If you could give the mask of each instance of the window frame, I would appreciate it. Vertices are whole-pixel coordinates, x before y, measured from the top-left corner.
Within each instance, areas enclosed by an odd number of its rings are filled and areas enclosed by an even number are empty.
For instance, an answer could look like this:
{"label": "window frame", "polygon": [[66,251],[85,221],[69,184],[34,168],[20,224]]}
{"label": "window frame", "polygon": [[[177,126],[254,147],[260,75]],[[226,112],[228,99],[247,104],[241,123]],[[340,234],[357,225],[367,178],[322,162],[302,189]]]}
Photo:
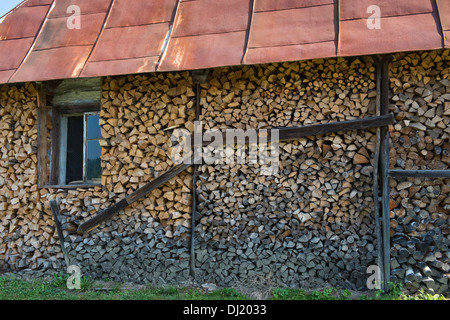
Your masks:
{"label": "window frame", "polygon": [[[87,146],[86,125],[87,115],[100,115],[100,104],[86,104],[79,106],[75,105],[71,106],[54,106],[52,109],[52,122],[53,124],[51,134],[51,151],[50,168],[49,187],[68,188],[73,188],[101,186],[101,182],[97,183],[87,182],[86,175],[86,150]],[[83,115],[83,176],[82,183],[76,184],[67,184],[65,181],[65,171],[64,173],[60,170],[66,166],[67,155],[63,148],[64,142],[67,138],[67,125],[63,123],[69,116],[80,116]]]}

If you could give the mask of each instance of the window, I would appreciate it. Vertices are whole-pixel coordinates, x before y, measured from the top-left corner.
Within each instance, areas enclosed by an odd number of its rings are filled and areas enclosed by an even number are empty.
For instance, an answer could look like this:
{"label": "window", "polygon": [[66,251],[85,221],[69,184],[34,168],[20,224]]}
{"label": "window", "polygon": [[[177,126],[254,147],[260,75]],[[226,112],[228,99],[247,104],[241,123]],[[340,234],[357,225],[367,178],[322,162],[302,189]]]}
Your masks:
{"label": "window", "polygon": [[79,115],[65,115],[61,117],[60,178],[59,184],[63,184],[67,185],[74,184],[97,184],[101,182],[101,148],[99,140],[101,138],[99,122],[99,113],[87,112]]}
{"label": "window", "polygon": [[101,93],[102,77],[90,78],[58,80],[37,83],[37,152],[37,184],[39,188],[53,187],[71,189],[101,185],[102,172],[101,167],[101,132],[99,119],[101,102]]}
{"label": "window", "polygon": [[94,109],[66,108],[58,108],[55,112],[53,118],[56,125],[52,139],[51,185],[87,185],[100,184],[102,172],[101,167],[101,147],[100,145],[101,133],[99,122],[99,112]]}

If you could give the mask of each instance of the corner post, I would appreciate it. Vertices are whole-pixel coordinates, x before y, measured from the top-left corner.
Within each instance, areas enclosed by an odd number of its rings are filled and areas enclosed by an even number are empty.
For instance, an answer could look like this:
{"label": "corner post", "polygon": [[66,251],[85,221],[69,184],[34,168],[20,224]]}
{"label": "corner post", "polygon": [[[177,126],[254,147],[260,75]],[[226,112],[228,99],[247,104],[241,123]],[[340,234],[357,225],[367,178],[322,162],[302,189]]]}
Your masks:
{"label": "corner post", "polygon": [[[196,158],[196,148],[201,146],[193,145],[194,159],[193,171],[192,176],[193,181],[192,186],[192,202],[191,225],[190,250],[190,276],[195,279],[195,233],[197,214],[197,183],[198,169],[199,165],[195,162]],[[196,86],[196,102],[195,117],[195,121],[199,121],[201,113],[200,99],[201,93],[201,89],[200,84],[208,82],[209,76],[209,70],[196,70],[192,72],[192,78],[193,82]]]}

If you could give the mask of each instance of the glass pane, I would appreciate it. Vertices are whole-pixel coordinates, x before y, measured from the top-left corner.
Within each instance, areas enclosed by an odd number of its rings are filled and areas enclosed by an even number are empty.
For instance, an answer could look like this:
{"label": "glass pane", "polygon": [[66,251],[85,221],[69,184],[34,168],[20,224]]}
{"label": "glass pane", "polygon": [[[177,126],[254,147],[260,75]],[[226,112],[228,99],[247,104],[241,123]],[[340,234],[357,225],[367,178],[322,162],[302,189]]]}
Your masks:
{"label": "glass pane", "polygon": [[[83,177],[83,116],[74,116],[72,117],[67,117],[67,138],[66,151],[67,155],[66,160],[66,184],[82,183]],[[60,170],[64,170],[64,168],[60,168]]]}
{"label": "glass pane", "polygon": [[87,126],[86,130],[87,134],[87,139],[100,139],[101,137],[101,132],[99,122],[99,115],[87,115]]}
{"label": "glass pane", "polygon": [[101,147],[99,141],[88,141],[87,144],[86,161],[87,159],[86,168],[86,176],[87,182],[100,183],[101,181],[101,176],[102,172],[101,167]]}

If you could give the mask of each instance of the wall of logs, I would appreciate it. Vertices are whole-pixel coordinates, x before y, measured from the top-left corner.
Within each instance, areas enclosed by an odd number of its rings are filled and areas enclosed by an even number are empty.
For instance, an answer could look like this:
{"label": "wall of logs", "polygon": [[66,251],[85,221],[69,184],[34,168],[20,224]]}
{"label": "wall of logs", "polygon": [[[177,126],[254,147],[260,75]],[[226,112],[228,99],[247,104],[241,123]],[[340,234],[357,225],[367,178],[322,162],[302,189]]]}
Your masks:
{"label": "wall of logs", "polygon": [[[229,165],[201,166],[198,184],[199,209],[197,268],[206,281],[220,281],[230,285],[235,281],[308,287],[330,283],[334,285],[345,285],[347,281],[357,288],[365,286],[366,268],[371,264],[375,264],[376,244],[372,205],[372,155],[375,149],[375,131],[367,130],[303,138],[292,142],[280,143],[280,169],[277,175],[267,176],[259,174],[259,165]],[[202,86],[201,104],[202,108],[201,119],[208,123],[207,128],[265,128],[297,126],[352,119],[374,115],[376,102],[375,69],[372,60],[357,60],[332,59],[294,63],[221,69],[214,72],[209,83]]]}
{"label": "wall of logs", "polygon": [[[419,170],[448,170],[450,163],[450,62],[449,50],[395,55],[390,67],[391,108],[396,118],[396,123],[390,131],[391,143],[390,156],[392,169]],[[390,179],[391,195],[391,269],[393,280],[401,280],[412,293],[421,289],[431,292],[449,292],[450,232],[449,224],[450,212],[450,179],[410,177],[412,178],[394,178]]]}
{"label": "wall of logs", "polygon": [[[83,188],[37,188],[37,89],[33,84],[0,87],[0,270],[41,269],[65,269],[65,263],[49,201],[58,198],[62,231],[70,263],[80,266],[83,274],[95,277],[158,284],[189,281],[190,277],[190,243],[192,208],[192,167],[86,235],[76,234],[77,226],[101,210],[109,207],[173,166],[170,155],[174,146],[171,136],[175,128],[184,128],[192,132],[195,118],[196,88],[189,72],[105,77],[101,89],[102,185]],[[280,143],[280,166],[277,175],[261,175],[258,166],[250,164],[203,164],[198,167],[195,239],[195,280],[201,282],[212,282],[220,285],[251,284],[313,288],[328,284],[356,289],[365,289],[368,266],[377,264],[377,245],[373,203],[373,161],[376,144],[376,130],[370,129],[315,136]],[[376,71],[372,58],[337,58],[287,63],[212,69],[208,83],[200,85],[200,118],[205,129],[292,127],[374,116],[376,111]],[[448,169],[450,143],[449,139],[450,93],[449,85],[450,57],[448,50],[395,55],[390,65],[391,110],[397,122],[390,127],[391,147],[391,169]],[[450,210],[449,179],[391,178],[391,272],[393,280],[404,282],[409,290],[416,291],[420,288],[440,293],[449,291],[449,245],[448,222]],[[47,127],[49,138],[52,129],[50,114]]]}

